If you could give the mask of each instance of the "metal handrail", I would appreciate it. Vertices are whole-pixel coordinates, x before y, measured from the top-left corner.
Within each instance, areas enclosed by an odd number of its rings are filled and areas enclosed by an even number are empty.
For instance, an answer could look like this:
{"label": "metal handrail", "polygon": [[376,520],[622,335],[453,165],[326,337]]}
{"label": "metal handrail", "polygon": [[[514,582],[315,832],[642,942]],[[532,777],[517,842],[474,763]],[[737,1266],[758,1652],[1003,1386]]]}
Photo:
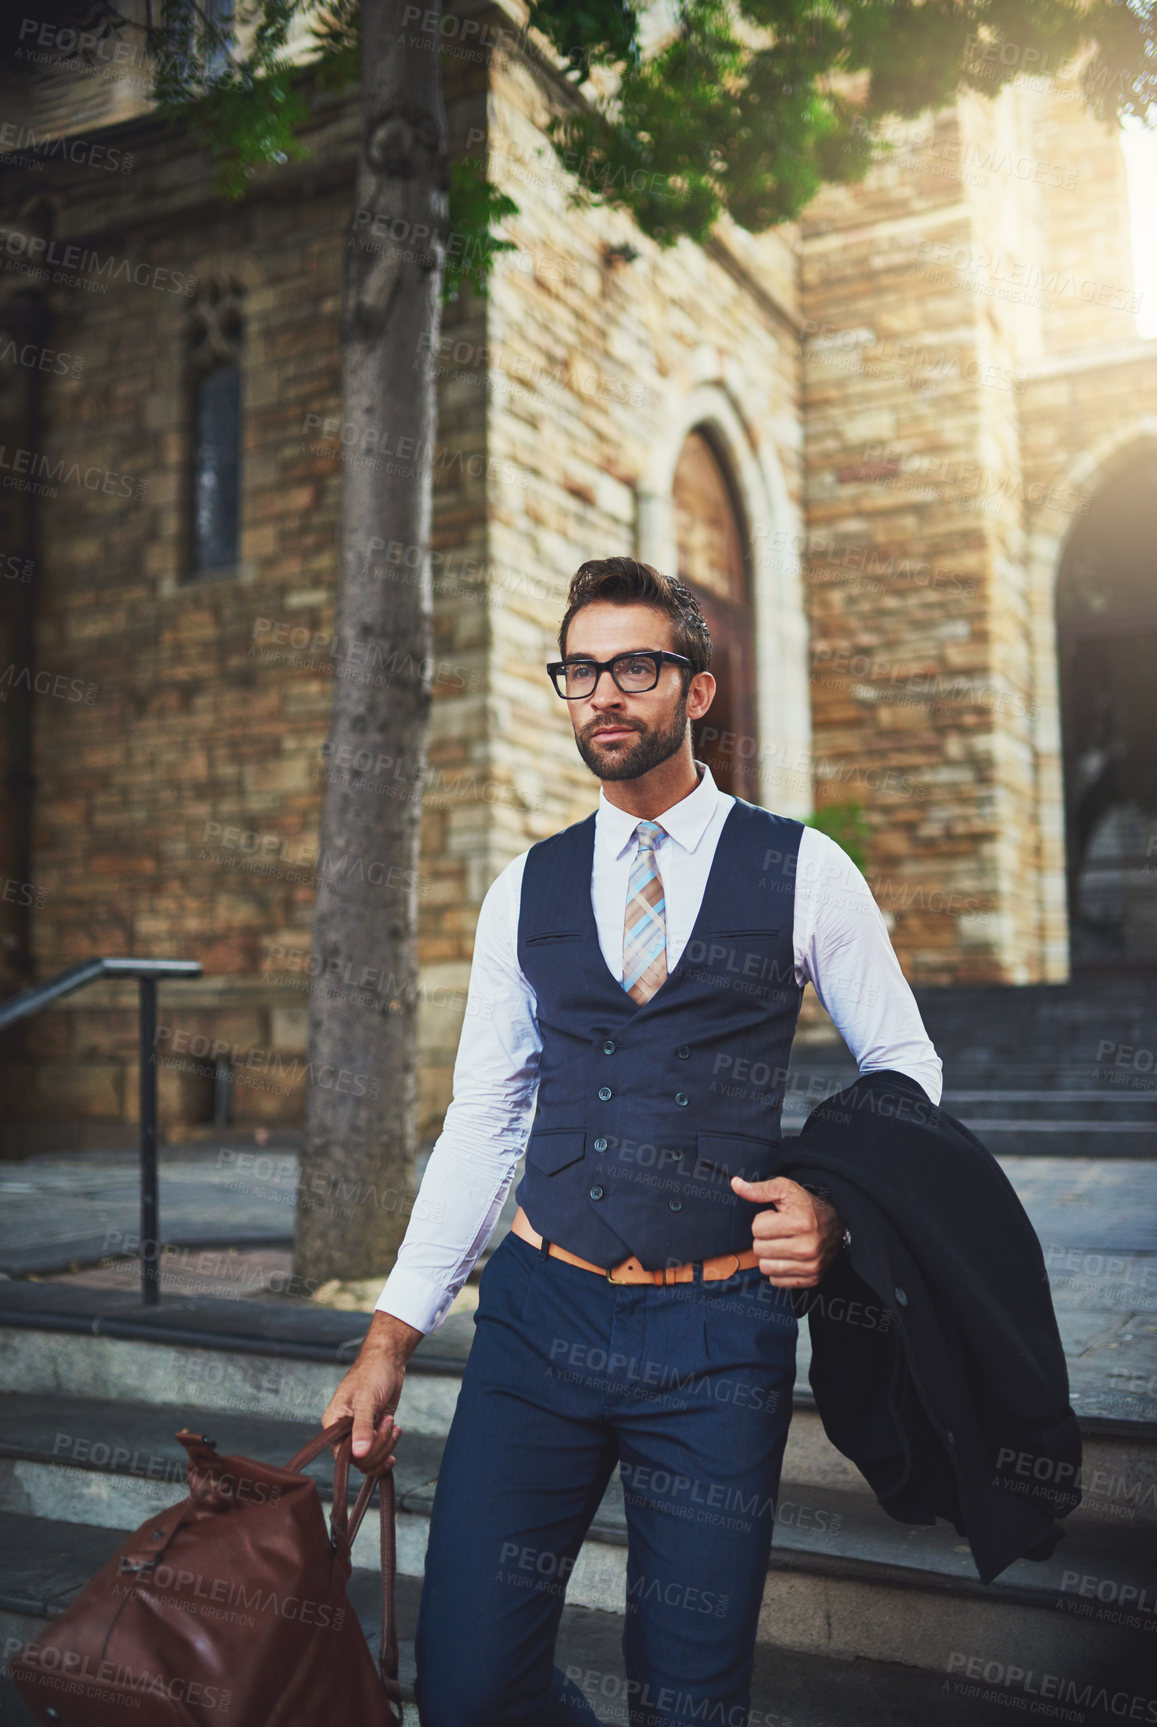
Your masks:
{"label": "metal handrail", "polygon": [[103,978],[137,978],[139,985],[141,1233],[141,1277],[143,1306],[155,1306],[159,1299],[158,1183],[157,1174],[157,1085],[155,1049],[157,1016],[157,981],[163,977],[196,977],[202,974],[201,961],[138,959],[126,957],[99,957],[79,962],[56,976],[0,1003],[0,1030],[43,1009],[66,994]]}

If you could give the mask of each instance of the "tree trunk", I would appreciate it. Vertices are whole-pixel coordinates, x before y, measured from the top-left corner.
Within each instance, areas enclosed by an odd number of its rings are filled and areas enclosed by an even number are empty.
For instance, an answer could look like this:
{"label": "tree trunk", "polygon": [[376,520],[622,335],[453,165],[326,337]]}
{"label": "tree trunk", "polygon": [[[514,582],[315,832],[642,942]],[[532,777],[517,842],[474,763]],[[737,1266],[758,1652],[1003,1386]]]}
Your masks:
{"label": "tree trunk", "polygon": [[[303,1280],[367,1277],[390,1270],[412,1206],[416,1129],[418,984],[416,938],[421,797],[433,666],[432,589],[429,552],[436,404],[434,366],[440,335],[449,163],[437,35],[413,35],[403,24],[404,0],[362,0],[362,128],[354,209],[343,262],[342,389],[343,502],[333,717],[327,756],[311,962],[306,1125],[294,1268]],[[388,548],[395,542],[410,550],[391,560]]]}

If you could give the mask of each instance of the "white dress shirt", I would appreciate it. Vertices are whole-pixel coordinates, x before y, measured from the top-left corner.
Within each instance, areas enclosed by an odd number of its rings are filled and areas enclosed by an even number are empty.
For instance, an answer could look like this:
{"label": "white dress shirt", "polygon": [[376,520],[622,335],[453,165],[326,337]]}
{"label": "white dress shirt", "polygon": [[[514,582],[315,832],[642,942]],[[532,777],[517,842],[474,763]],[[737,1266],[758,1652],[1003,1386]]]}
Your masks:
{"label": "white dress shirt", "polygon": [[[464,1021],[453,1074],[453,1097],[426,1168],[404,1240],[376,1306],[426,1333],[437,1328],[492,1233],[528,1137],[536,1099],[541,1038],[536,1016],[536,994],[518,963],[517,940],[525,849],[496,876],[480,907]],[[891,944],[885,922],[861,872],[836,841],[807,826],[801,834],[795,884],[793,940],[796,982],[810,982],[863,1073],[896,1069],[918,1081],[934,1104],[941,1099],[942,1067]],[[696,762],[700,783],[686,797],[655,818],[665,830],[655,847],[664,890],[668,972],[676,966],[696,920],[724,821],[735,799],[718,789],[706,764]],[[622,981],[625,904],[638,819],[609,801],[600,787],[594,838],[592,902],[602,953],[614,977]]]}

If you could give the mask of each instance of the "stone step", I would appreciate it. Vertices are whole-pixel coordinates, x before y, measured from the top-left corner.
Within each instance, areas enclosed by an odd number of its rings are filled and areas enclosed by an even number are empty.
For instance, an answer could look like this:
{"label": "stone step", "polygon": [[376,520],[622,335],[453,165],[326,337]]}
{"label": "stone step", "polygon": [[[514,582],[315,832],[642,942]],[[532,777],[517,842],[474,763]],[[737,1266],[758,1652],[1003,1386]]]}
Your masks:
{"label": "stone step", "polygon": [[[23,1482],[40,1482],[46,1470],[56,1470],[51,1491],[64,1493],[63,1475],[74,1478],[70,1493],[91,1507],[84,1520],[92,1522],[106,1499],[133,1507],[113,1519],[120,1527],[130,1513],[140,1523],[149,1513],[136,1507],[179,1494],[185,1484],[185,1453],[174,1437],[182,1426],[216,1439],[221,1450],[281,1463],[290,1457],[317,1431],[317,1420],[240,1409],[207,1413],[201,1405],[142,1403],[69,1394],[8,1392],[0,1409],[0,1471],[10,1503]],[[1157,1431],[1143,1426],[1137,1431],[1096,1431],[1084,1437],[1085,1504],[1075,1516],[1080,1520],[1157,1527]],[[856,1495],[873,1504],[872,1493],[854,1465],[830,1444],[815,1408],[798,1404],[794,1409],[782,1474],[794,1493],[819,1489]],[[422,1376],[408,1375],[398,1413],[405,1442],[395,1477],[398,1495],[427,1487],[435,1481],[454,1403],[433,1411],[425,1401],[409,1408],[409,1396]],[[324,1498],[332,1491],[332,1465],[328,1451],[310,1467]],[[615,1488],[608,1503],[621,1503],[621,1488]],[[456,1388],[456,1380],[442,1377],[440,1384]],[[810,1527],[792,1513],[799,1528]]]}
{"label": "stone step", "polygon": [[[1144,1602],[1157,1517],[1157,1445],[1129,1459],[1102,1441],[1086,1459],[1086,1480],[1099,1468],[1109,1480],[1132,1467],[1150,1484],[1133,1498],[1097,1500],[1066,1521],[1066,1537],[1054,1558],[1042,1564],[1021,1560],[988,1587],[978,1583],[967,1545],[945,1522],[926,1529],[888,1519],[857,1472],[827,1444],[814,1414],[798,1412],[785,1459],[769,1577],[758,1636],[798,1650],[872,1660],[882,1654],[936,1670],[952,1648],[982,1648],[992,1658],[1049,1660],[1062,1648],[1097,1646],[1102,1625],[1079,1612],[1103,1585],[1117,1602]],[[183,1450],[173,1436],[179,1426],[202,1427],[203,1411],[60,1395],[17,1394],[6,1397],[0,1419],[0,1513],[126,1531],[183,1497]],[[414,1432],[408,1425],[403,1393],[396,1477],[398,1570],[410,1577],[421,1577],[444,1436]],[[618,1612],[626,1598],[626,1512],[617,1471],[600,1505],[566,1590],[570,1602],[603,1612]],[[232,1414],[214,1424],[220,1451],[284,1461],[316,1430],[313,1423],[250,1414]],[[377,1565],[376,1532],[368,1521],[355,1544],[355,1561],[368,1572]],[[333,1491],[328,1454],[312,1469],[324,1499]],[[894,1630],[897,1614],[906,1627],[900,1640]]]}
{"label": "stone step", "polygon": [[[1157,1284],[1156,1163],[1028,1158],[1005,1165],[1037,1224],[1053,1281],[1072,1389],[1087,1440],[1087,1503],[1072,1521],[1052,1570],[1023,1562],[985,1589],[951,1529],[914,1530],[885,1518],[855,1472],[827,1443],[808,1390],[808,1327],[801,1328],[794,1415],[760,1636],[806,1653],[895,1660],[942,1672],[948,1662],[1081,1659],[1085,1671],[1117,1629],[1118,1597],[1145,1586],[1136,1551],[1141,1535],[1152,1535],[1157,1394],[1153,1308]],[[0,1279],[0,1389],[44,1403],[24,1403],[11,1455],[2,1460],[8,1510],[133,1528],[154,1509],[164,1461],[150,1470],[149,1458],[177,1455],[173,1435],[182,1424],[209,1429],[223,1447],[285,1461],[314,1426],[370,1322],[365,1313],[341,1313],[291,1302],[163,1297],[159,1308],[141,1310],[133,1294]],[[411,1576],[421,1572],[438,1459],[475,1329],[470,1312],[459,1312],[423,1342],[411,1361],[399,1417],[409,1451],[399,1520],[399,1556]],[[625,1585],[625,1528],[618,1481],[610,1487],[568,1589],[571,1603],[595,1612],[621,1608]],[[142,1404],[153,1428],[116,1432],[126,1404]],[[254,1419],[269,1423],[243,1442],[235,1436]],[[112,1413],[80,1409],[86,1398],[111,1403]],[[369,1570],[376,1561],[363,1536],[358,1559]],[[27,1455],[36,1416],[40,1448]],[[110,1446],[107,1457],[93,1455],[92,1440]]]}
{"label": "stone step", "polygon": [[[360,1345],[369,1315],[234,1301],[172,1301],[149,1311],[131,1306],[82,1316],[72,1311],[91,1290],[0,1283],[0,1392],[61,1394],[188,1409],[201,1421],[212,1414],[261,1415],[278,1421],[317,1422]],[[1140,1256],[1119,1262],[1129,1270],[1136,1264],[1154,1275],[1139,1291],[1104,1272],[1118,1262],[1112,1256],[1068,1250],[1062,1240],[1054,1250],[1058,1281],[1073,1284],[1056,1298],[1062,1329],[1074,1328],[1070,1361],[1071,1398],[1087,1436],[1117,1449],[1112,1466],[1128,1469],[1135,1449],[1147,1455],[1151,1434],[1157,1434],[1157,1388],[1152,1372],[1151,1322],[1136,1324],[1133,1306],[1151,1300],[1157,1269]],[[403,1394],[407,1432],[438,1435],[447,1431],[473,1335],[473,1314],[455,1313],[421,1343],[409,1363]],[[798,1333],[795,1420],[815,1414],[809,1382],[810,1340],[806,1321]],[[1089,1294],[1105,1283],[1116,1306],[1112,1316],[1089,1309]],[[1104,1342],[1109,1353],[1103,1360],[1088,1349],[1091,1341]]]}
{"label": "stone step", "polygon": [[1026,1156],[1111,1159],[1152,1160],[1157,1152],[1157,1120],[1148,1123],[1087,1120],[1055,1121],[991,1117],[961,1112],[960,1119],[998,1157]]}
{"label": "stone step", "polygon": [[[996,1063],[990,1071],[978,1070],[964,1075],[956,1068],[940,1099],[941,1107],[964,1123],[998,1158],[1026,1156],[1152,1159],[1157,1155],[1157,1082],[1147,1083],[1144,1089],[1109,1085],[1074,1085],[1071,1069],[1012,1071]],[[836,1092],[853,1082],[855,1073],[834,1077],[801,1071],[790,1077],[780,1124],[785,1138],[798,1134],[821,1096]]]}
{"label": "stone step", "polygon": [[983,1024],[985,1020],[1002,1015],[1025,1027],[1099,1024],[1151,1026],[1157,1014],[1157,979],[1151,971],[1120,974],[1105,972],[1082,975],[1064,983],[1015,985],[989,984],[915,985],[914,992],[926,1025]]}
{"label": "stone step", "polygon": [[[74,1477],[73,1498],[94,1508],[85,1518],[92,1522],[103,1501],[115,1494],[134,1507],[184,1488],[186,1455],[174,1436],[181,1427],[209,1434],[222,1450],[284,1463],[315,1434],[324,1402],[313,1413],[300,1409],[293,1415],[253,1408],[253,1399],[226,1409],[207,1410],[203,1404],[85,1396],[72,1383],[68,1391],[6,1391],[0,1409],[0,1471],[10,1500],[18,1482],[36,1480],[50,1467]],[[1085,1503],[1076,1515],[1078,1519],[1157,1527],[1157,1428],[1141,1424],[1101,1422],[1092,1417],[1083,1422]],[[434,1482],[457,1395],[458,1376],[436,1375],[435,1384],[446,1394],[439,1403],[423,1395],[423,1375],[411,1370],[406,1379],[397,1417],[406,1443],[395,1477],[399,1495]],[[873,1498],[858,1469],[829,1442],[815,1407],[800,1393],[796,1398],[783,1467],[783,1480],[797,1490],[826,1489]],[[310,1467],[324,1498],[332,1491],[332,1465],[328,1452]],[[58,1478],[52,1491],[64,1491]],[[135,1523],[150,1514],[141,1509]]]}
{"label": "stone step", "polygon": [[[1077,1084],[1112,1083],[1151,1101],[1157,1098],[1157,974],[1084,975],[1064,984],[1014,986],[998,985],[914,986],[922,1021],[944,1065],[947,1107],[961,1114],[948,1097],[949,1090],[969,1090],[969,1083],[1036,1083],[1068,1089]],[[855,1069],[833,1028],[816,1028],[796,1037],[790,1066],[798,1076],[827,1071],[839,1078],[833,1090],[855,1079]]]}
{"label": "stone step", "polygon": [[[984,1727],[1009,1720],[1009,1700],[1025,1703],[1040,1692],[1043,1676],[1038,1673],[1011,1679],[1006,1667],[982,1651],[952,1651],[943,1671],[928,1672],[904,1661],[850,1660],[792,1650],[764,1641],[756,1644],[750,1727]],[[0,1550],[6,1555],[0,1589],[0,1646],[6,1652],[37,1635],[47,1619],[56,1615],[123,1540],[123,1531],[103,1526],[66,1526],[0,1512]],[[587,1696],[604,1727],[627,1727],[626,1680],[621,1651],[625,1622],[623,1614],[589,1609],[568,1600],[562,1611],[555,1660]],[[405,1696],[412,1700],[414,1672],[413,1644],[421,1587],[419,1579],[399,1576],[396,1592],[400,1676]],[[378,1574],[358,1569],[350,1579],[349,1596],[372,1649],[377,1647]],[[31,1719],[5,1673],[0,1671],[0,1727],[31,1727]],[[1127,1662],[1117,1655],[1110,1691],[1141,1690],[1140,1678],[1132,1682]],[[1112,1714],[1086,1709],[1084,1719],[1091,1727],[1109,1727]],[[411,1700],[405,1706],[405,1727],[417,1727],[417,1709]],[[1090,1686],[1099,1677],[1096,1669],[1076,1676]],[[1046,1696],[1056,1688],[1045,1680]]]}
{"label": "stone step", "polygon": [[1003,1088],[997,1086],[968,1090],[951,1087],[945,1089],[942,1102],[951,1113],[959,1113],[959,1108],[971,1108],[974,1112],[982,1106],[987,1110],[1014,1106],[1018,1111],[1030,1109],[1058,1115],[1077,1106],[1094,1119],[1103,1116],[1112,1120],[1112,1112],[1122,1116],[1131,1112],[1140,1120],[1153,1110],[1154,1095],[1127,1092],[1107,1085],[1099,1088],[1069,1089],[1062,1087],[1035,1088],[1031,1087]]}

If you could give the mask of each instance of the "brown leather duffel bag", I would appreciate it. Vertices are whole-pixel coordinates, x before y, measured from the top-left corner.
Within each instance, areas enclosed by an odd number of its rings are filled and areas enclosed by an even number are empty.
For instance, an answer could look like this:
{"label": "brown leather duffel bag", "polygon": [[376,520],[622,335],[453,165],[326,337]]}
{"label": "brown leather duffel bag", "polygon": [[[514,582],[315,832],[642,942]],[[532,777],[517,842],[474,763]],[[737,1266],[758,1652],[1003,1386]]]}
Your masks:
{"label": "brown leather duffel bag", "polygon": [[[182,1430],[177,1436],[188,1451],[189,1498],[144,1522],[58,1618],[9,1662],[13,1679],[36,1721],[47,1727],[350,1727],[402,1727],[394,1601],[396,1563],[393,1470],[365,1478],[351,1513],[348,1502],[352,1420],[347,1417],[317,1435],[282,1468],[241,1457],[218,1456],[214,1441]],[[377,1668],[346,1593],[352,1543],[378,1481],[380,1485],[382,1592],[381,1648]],[[300,1471],[328,1445],[336,1442],[333,1510],[328,1529],[315,1481]]]}

